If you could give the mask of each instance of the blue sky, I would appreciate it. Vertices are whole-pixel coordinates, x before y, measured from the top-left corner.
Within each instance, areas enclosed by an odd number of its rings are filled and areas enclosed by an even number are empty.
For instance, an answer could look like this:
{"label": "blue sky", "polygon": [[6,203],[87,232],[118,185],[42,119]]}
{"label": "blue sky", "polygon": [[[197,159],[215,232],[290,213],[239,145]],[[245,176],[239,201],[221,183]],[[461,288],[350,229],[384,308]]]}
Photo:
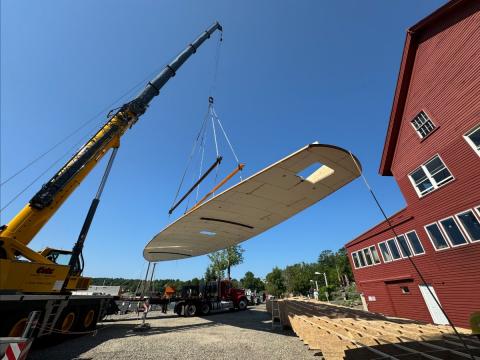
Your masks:
{"label": "blue sky", "polygon": [[[241,160],[246,163],[245,175],[252,174],[314,140],[348,148],[360,158],[366,175],[389,214],[403,208],[404,200],[392,178],[378,176],[378,168],[394,92],[406,29],[444,3],[440,1],[397,0],[393,1],[174,1],[42,1],[4,0],[1,5],[1,176],[3,180],[91,118],[148,75],[161,68],[216,19],[222,23],[224,31],[215,92],[216,108]],[[206,110],[212,84],[217,37],[205,43],[166,86],[139,122],[125,135],[85,247],[86,275],[139,278],[146,267],[142,255],[143,246],[169,222],[168,213],[196,134]],[[282,224],[243,244],[246,251],[244,264],[233,269],[233,276],[239,278],[248,270],[262,277],[275,266],[314,261],[323,249],[337,249],[382,219],[360,179],[333,195]],[[35,250],[47,246],[70,249],[75,241],[105,166],[104,160],[90,175],[30,244]],[[104,121],[105,111],[81,131],[1,189],[2,206],[36,177]],[[185,279],[203,275],[209,260],[205,257],[162,263],[157,266],[157,276]],[[1,214],[1,223],[7,223],[67,158],[65,157]],[[226,156],[221,172],[228,173],[235,166],[225,147]],[[209,163],[214,161],[210,143]],[[207,182],[201,190],[205,191],[212,185]]]}

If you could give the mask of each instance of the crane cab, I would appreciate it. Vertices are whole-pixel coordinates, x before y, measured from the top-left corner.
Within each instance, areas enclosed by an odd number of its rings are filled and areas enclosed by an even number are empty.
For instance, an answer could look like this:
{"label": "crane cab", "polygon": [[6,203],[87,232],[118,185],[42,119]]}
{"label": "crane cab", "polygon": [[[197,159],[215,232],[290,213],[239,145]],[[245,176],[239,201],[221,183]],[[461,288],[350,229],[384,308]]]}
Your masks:
{"label": "crane cab", "polygon": [[[30,261],[23,257],[19,256],[13,259],[0,259],[0,291],[3,293],[61,293],[63,284],[68,275],[69,269],[68,265],[71,255],[71,251],[50,248],[46,248],[38,253],[48,260],[48,263],[41,263]],[[65,290],[69,291],[76,290],[87,290],[91,282],[91,278],[80,277],[82,263],[79,261],[75,268],[75,275],[70,277]]]}

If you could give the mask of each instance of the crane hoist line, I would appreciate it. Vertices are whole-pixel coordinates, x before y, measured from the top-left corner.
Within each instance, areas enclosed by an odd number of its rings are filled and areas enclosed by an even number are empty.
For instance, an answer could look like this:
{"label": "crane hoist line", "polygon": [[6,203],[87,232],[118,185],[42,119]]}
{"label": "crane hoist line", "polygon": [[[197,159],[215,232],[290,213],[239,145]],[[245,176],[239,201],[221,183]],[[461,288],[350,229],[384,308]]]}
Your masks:
{"label": "crane hoist line", "polygon": [[[76,295],[71,291],[88,289],[92,279],[82,276],[83,266],[82,250],[85,239],[100,199],[101,194],[120,143],[120,139],[124,133],[138,121],[139,117],[145,113],[152,99],[158,95],[165,84],[215,31],[222,32],[222,27],[217,21],[192,42],[157,75],[135,98],[108,115],[107,121],[30,200],[8,223],[0,228],[0,320],[0,336],[20,336],[29,313],[33,311],[42,311],[35,333],[37,337],[47,335],[59,329],[64,333],[90,330],[111,308],[112,296]],[[50,248],[46,248],[39,252],[30,249],[28,245],[36,235],[109,150],[113,151],[96,195],[93,200],[78,238],[72,251]]]}

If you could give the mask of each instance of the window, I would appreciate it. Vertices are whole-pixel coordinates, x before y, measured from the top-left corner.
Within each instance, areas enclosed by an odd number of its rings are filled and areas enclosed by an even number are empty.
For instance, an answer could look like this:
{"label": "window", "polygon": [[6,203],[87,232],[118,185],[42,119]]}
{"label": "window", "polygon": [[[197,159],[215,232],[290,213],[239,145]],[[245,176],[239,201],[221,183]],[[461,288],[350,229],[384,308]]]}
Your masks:
{"label": "window", "polygon": [[392,261],[392,257],[388,248],[385,242],[381,242],[383,243],[379,243],[379,247],[383,258],[384,262],[388,262]]}
{"label": "window", "polygon": [[412,256],[412,253],[408,244],[407,240],[404,235],[399,235],[397,238],[398,243],[403,257],[408,258],[406,257]]}
{"label": "window", "polygon": [[371,252],[374,263],[374,264],[378,264],[382,262],[381,261],[380,259],[377,251],[375,245],[374,245],[370,247],[370,252]]}
{"label": "window", "polygon": [[414,231],[412,231],[406,234],[414,254],[417,255],[423,254],[425,252],[419,238],[418,237],[416,232]]}
{"label": "window", "polygon": [[371,256],[370,252],[368,248],[364,248],[366,249],[363,249],[363,253],[364,253],[367,265],[373,265],[372,257]]}
{"label": "window", "polygon": [[421,111],[411,122],[412,125],[416,131],[419,136],[423,139],[435,129],[435,126],[429,117],[428,117],[424,111]]}
{"label": "window", "polygon": [[472,148],[480,155],[480,125],[476,125],[478,126],[464,136],[466,137],[465,138]]}
{"label": "window", "polygon": [[448,169],[444,164],[439,155],[436,156],[412,172],[409,177],[417,192],[420,197],[434,190],[443,185],[454,178]]}
{"label": "window", "polygon": [[471,241],[476,241],[480,240],[480,223],[475,215],[471,209],[456,216],[465,232],[467,234]]}
{"label": "window", "polygon": [[408,286],[401,286],[400,288],[402,292],[402,294],[410,294],[410,291]]}
{"label": "window", "polygon": [[454,246],[462,245],[468,243],[467,241],[453,217],[451,217],[440,221],[440,223],[451,243],[453,247]]}
{"label": "window", "polygon": [[428,233],[434,247],[438,250],[444,249],[449,247],[448,243],[447,242],[440,229],[436,223],[426,226],[427,233]]}
{"label": "window", "polygon": [[356,269],[357,268],[362,268],[368,266],[372,266],[381,263],[378,253],[374,245],[357,251],[352,253],[352,258]]}
{"label": "window", "polygon": [[358,258],[357,253],[353,252],[355,253],[352,253],[352,257],[354,264],[355,268],[359,268],[360,266]]}
{"label": "window", "polygon": [[358,251],[357,253],[359,258],[359,260],[361,267],[365,267],[366,266],[366,262],[363,254],[362,251]]}
{"label": "window", "polygon": [[391,240],[387,240],[387,243],[391,254],[393,259],[396,260],[401,258],[401,254],[400,253],[396,242],[395,239],[389,239]]}

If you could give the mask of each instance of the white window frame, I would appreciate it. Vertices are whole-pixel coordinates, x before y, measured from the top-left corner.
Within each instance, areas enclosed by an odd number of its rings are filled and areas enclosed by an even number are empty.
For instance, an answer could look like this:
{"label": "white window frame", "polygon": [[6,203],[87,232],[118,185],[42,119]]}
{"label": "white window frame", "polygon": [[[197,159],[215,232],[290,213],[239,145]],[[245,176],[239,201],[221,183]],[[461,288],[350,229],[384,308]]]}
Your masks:
{"label": "white window frame", "polygon": [[[393,261],[393,258],[390,252],[390,250],[386,241],[383,241],[378,243],[380,252],[380,254],[384,262],[384,263],[388,263]],[[380,244],[383,244],[381,243],[385,244],[387,251],[391,258],[390,260],[385,259],[383,252],[381,250]]]}
{"label": "white window frame", "polygon": [[[363,253],[361,249],[357,251],[357,255],[359,259],[360,268],[364,268],[368,266],[365,258]],[[362,264],[360,260],[360,256],[362,256],[364,261],[365,265],[362,266]]]}
{"label": "white window frame", "polygon": [[[410,231],[409,231],[404,234],[409,244],[412,251],[413,256],[420,256],[425,254],[426,252],[423,244],[416,230],[412,230]],[[417,254],[413,251],[413,246],[409,237],[407,235],[411,233],[415,233],[418,240],[422,248],[422,252]]]}
{"label": "white window frame", "polygon": [[[451,247],[452,248],[454,248],[464,246],[470,244],[469,237],[465,235],[455,216],[451,215],[437,221],[437,223],[443,232],[446,237],[447,241]],[[464,237],[466,241],[466,243],[455,245],[452,242],[448,233],[441,222],[451,218],[452,218],[455,223],[458,227],[460,232]]]}
{"label": "white window frame", "polygon": [[[408,177],[419,198],[421,198],[434,191],[456,179],[455,178],[452,173],[443,160],[441,156],[438,153],[432,157],[428,160],[423,163],[408,174]],[[451,177],[446,179],[439,186],[433,176],[438,173],[431,174],[425,165],[437,157],[440,159],[444,166],[449,172]],[[432,188],[428,191],[422,194],[415,183],[415,182],[411,175],[420,168],[422,168],[428,179],[432,185]]]}
{"label": "white window frame", "polygon": [[[410,123],[414,130],[416,132],[420,139],[422,139],[422,140],[429,136],[437,127],[430,116],[429,116],[425,110],[421,110],[416,116],[414,116]],[[426,120],[418,130],[413,123],[415,119],[419,117],[422,113],[424,114],[427,119],[427,122]],[[422,135],[419,129],[426,124],[429,120],[433,127],[426,135]]]}
{"label": "white window frame", "polygon": [[[398,243],[396,238],[390,238],[385,241],[387,246],[390,251],[390,255],[392,256],[392,261],[396,261],[404,259],[402,254]],[[393,240],[397,247],[397,249],[399,253],[400,257],[397,259],[394,258],[388,243],[389,240]]]}
{"label": "white window frame", "polygon": [[400,243],[398,240],[398,237],[403,236],[407,245],[408,248],[411,254],[410,257],[411,257],[415,256],[412,248],[408,238],[407,239],[406,234],[398,234],[396,240],[401,257],[401,258],[406,259],[410,258],[408,257],[410,256],[404,256],[402,250]]}
{"label": "white window frame", "polygon": [[480,205],[476,206],[475,205],[474,210],[475,210],[477,214],[479,219],[480,219]]}
{"label": "white window frame", "polygon": [[[355,251],[351,253],[352,258],[352,262],[355,269],[357,269],[361,268],[361,266],[360,262],[358,258],[357,251]],[[354,255],[356,255],[358,264],[360,265],[358,266],[356,266],[354,258]]]}
{"label": "white window frame", "polygon": [[476,126],[463,135],[466,141],[479,156],[480,156],[480,146],[478,149],[477,147],[470,138],[470,135],[475,132],[478,131],[480,131],[480,124],[477,124]]}
{"label": "white window frame", "polygon": [[[366,247],[361,250],[363,254],[365,259],[366,267],[374,266],[375,265],[373,259],[373,257],[370,251],[369,247]],[[368,253],[368,254],[370,257],[372,264],[368,265],[367,259],[365,253],[365,249]]]}
{"label": "white window frame", "polygon": [[[439,252],[443,251],[448,250],[451,248],[448,237],[443,233],[443,229],[441,225],[436,222],[432,222],[424,226],[424,229],[431,243],[434,250]],[[443,236],[446,241],[447,245],[447,247],[440,249],[437,248],[427,228],[428,227],[435,224],[438,227],[440,232]]]}
{"label": "white window frame", "polygon": [[464,225],[460,219],[459,216],[466,213],[471,212],[472,212],[474,217],[476,218],[479,223],[480,221],[480,216],[476,213],[475,209],[468,209],[466,210],[456,214],[454,216],[457,222],[467,239],[470,243],[475,243],[480,242],[480,239],[476,240],[472,239],[468,231],[464,226]]}
{"label": "white window frame", "polygon": [[[382,263],[381,256],[380,257],[379,253],[378,249],[377,249],[375,244],[372,245],[368,247],[370,252],[372,256],[372,258],[374,265],[378,265]],[[378,258],[378,262],[376,263],[373,256],[372,248],[374,248]]]}
{"label": "white window frame", "polygon": [[[392,262],[395,261],[395,260],[392,255],[392,251],[391,253],[390,248],[387,243],[387,240],[386,240],[378,243],[378,247],[380,251],[380,255],[382,255],[383,262],[386,263]],[[380,244],[385,244],[386,248],[387,246],[388,255],[390,255],[391,260],[386,260],[383,256],[382,250],[380,248]]]}

